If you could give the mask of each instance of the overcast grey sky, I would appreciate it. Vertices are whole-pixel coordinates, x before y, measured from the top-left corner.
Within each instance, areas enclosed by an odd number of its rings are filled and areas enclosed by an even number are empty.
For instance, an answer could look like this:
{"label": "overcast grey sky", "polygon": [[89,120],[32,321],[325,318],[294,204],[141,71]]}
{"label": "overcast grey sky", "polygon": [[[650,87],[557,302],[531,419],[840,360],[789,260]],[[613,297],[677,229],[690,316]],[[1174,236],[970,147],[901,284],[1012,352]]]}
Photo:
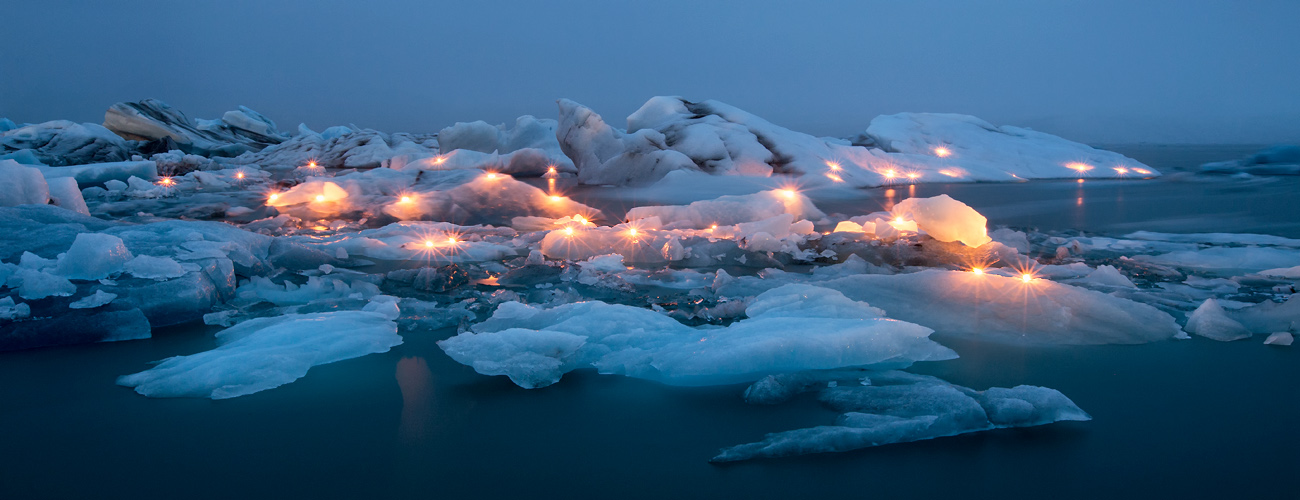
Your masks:
{"label": "overcast grey sky", "polygon": [[347,123],[389,131],[431,132],[457,121],[507,122],[522,114],[555,118],[555,98],[567,97],[588,105],[617,125],[652,95],[722,100],[787,127],[819,135],[852,136],[878,114],[906,111],[968,112],[998,124],[1023,125],[1088,142],[1298,142],[1300,131],[1300,1],[1118,1],[662,2],[593,1],[589,2],[405,2],[324,0],[315,2],[87,2],[0,2],[5,42],[0,51],[0,114],[21,123],[60,119],[101,122],[104,110],[114,102],[155,96],[197,118],[213,118],[241,103],[264,113],[290,131],[301,121],[316,129]]}

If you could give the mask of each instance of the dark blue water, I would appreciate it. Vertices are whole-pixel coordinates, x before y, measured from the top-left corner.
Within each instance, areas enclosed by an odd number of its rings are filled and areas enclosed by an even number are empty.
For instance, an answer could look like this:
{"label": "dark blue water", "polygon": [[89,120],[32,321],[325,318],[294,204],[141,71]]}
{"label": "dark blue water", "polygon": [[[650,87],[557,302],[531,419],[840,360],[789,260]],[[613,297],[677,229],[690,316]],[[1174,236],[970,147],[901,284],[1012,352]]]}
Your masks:
{"label": "dark blue water", "polygon": [[[1261,345],[1262,337],[1228,344],[1198,338],[1136,346],[1017,347],[935,336],[960,353],[961,359],[917,366],[916,370],[974,388],[1031,384],[1058,388],[1095,417],[1093,421],[997,431],[844,453],[715,465],[706,462],[721,447],[757,440],[765,433],[833,422],[834,414],[807,398],[776,406],[749,406],[739,398],[743,387],[681,388],[581,371],[544,390],[523,390],[501,378],[483,377],[447,358],[433,343],[454,331],[402,332],[407,342],[389,352],[313,368],[305,378],[280,388],[230,400],[144,398],[112,383],[116,376],[144,369],[149,361],[213,348],[210,328],[197,326],[158,331],[148,340],[0,353],[0,498],[453,498],[476,497],[604,498],[900,498],[905,497],[1028,498],[1296,498],[1292,472],[1300,461],[1300,361],[1296,348]],[[1148,199],[1168,190],[1183,208],[1145,209],[1137,213],[1192,213],[1205,184],[1164,182],[1157,184],[1120,183],[1085,196],[1084,226],[1124,224],[1131,220],[1087,201],[1120,189],[1127,202],[1155,208],[1168,202]],[[1026,190],[1026,185],[959,185],[984,200],[971,203],[985,212],[1008,206],[1005,218],[1036,217],[1027,223],[1048,229],[1069,227],[1076,213],[1047,210],[1036,216],[1013,208],[1028,198],[1069,208],[1059,195],[1078,186]],[[1250,188],[1256,196],[1284,198],[1292,183]],[[1262,225],[1287,223],[1286,213],[1266,216]],[[1201,230],[1246,230],[1222,228],[1208,221]]]}

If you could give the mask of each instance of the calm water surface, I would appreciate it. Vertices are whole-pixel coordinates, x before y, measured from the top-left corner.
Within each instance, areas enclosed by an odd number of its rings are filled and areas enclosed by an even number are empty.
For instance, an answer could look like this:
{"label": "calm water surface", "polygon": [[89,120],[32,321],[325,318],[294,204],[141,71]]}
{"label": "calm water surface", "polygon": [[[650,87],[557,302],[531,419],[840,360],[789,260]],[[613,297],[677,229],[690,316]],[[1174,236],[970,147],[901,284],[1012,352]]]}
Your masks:
{"label": "calm water surface", "polygon": [[[915,370],[975,388],[1029,384],[1058,388],[1095,417],[1093,421],[998,431],[843,453],[715,466],[706,462],[719,448],[760,439],[764,433],[833,422],[834,414],[807,398],[776,406],[750,406],[739,398],[743,387],[681,388],[581,371],[544,390],[522,390],[500,377],[483,377],[447,358],[433,342],[454,334],[453,330],[404,332],[405,343],[389,352],[313,368],[305,378],[280,388],[230,400],[148,399],[113,384],[114,377],[144,369],[149,361],[213,348],[212,328],[199,326],[158,331],[148,340],[0,353],[0,498],[446,498],[514,496],[536,498],[893,498],[931,496],[1047,498],[1296,498],[1292,473],[1299,462],[1300,369],[1295,348],[1264,346],[1261,338],[1224,344],[1199,338],[1137,346],[1017,347],[934,336],[961,354],[961,359],[918,365]],[[1196,182],[1044,182],[1041,189],[991,184],[917,187],[920,197],[947,192],[976,206],[997,224],[1087,230],[1253,231],[1297,237],[1294,179],[1234,187]],[[1172,156],[1189,165],[1234,155],[1204,159],[1176,147],[1171,154],[1124,152],[1159,168]],[[829,207],[827,211],[862,212],[858,209]]]}

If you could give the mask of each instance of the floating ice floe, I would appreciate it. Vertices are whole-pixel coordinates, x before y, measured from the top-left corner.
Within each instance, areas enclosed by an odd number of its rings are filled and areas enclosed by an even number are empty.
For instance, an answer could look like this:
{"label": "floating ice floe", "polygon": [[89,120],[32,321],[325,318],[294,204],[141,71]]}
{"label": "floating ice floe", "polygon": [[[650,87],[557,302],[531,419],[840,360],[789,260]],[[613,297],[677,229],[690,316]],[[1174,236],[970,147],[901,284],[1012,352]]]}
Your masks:
{"label": "floating ice floe", "polygon": [[[1037,426],[1060,421],[1086,421],[1092,418],[1060,392],[1048,388],[1023,385],[1012,388],[991,388],[982,392],[950,384],[937,378],[901,372],[859,372],[854,377],[856,384],[833,384],[839,374],[831,373],[832,387],[820,389],[818,398],[822,404],[842,413],[834,424],[768,434],[762,441],[725,448],[711,461],[724,462],[829,452],[841,452],[888,444],[916,441],[1009,427]],[[780,377],[770,377],[755,384],[746,393],[747,399],[758,397],[757,392],[791,392]],[[802,392],[806,387],[793,389]]]}
{"label": "floating ice floe", "polygon": [[395,323],[383,313],[364,311],[344,311],[328,313],[295,314],[253,319],[217,333],[218,348],[196,354],[169,358],[148,370],[118,378],[117,384],[134,388],[136,392],[149,397],[203,397],[215,399],[227,399],[278,387],[303,377],[311,367],[386,351],[402,342]]}
{"label": "floating ice floe", "polygon": [[605,373],[655,380],[674,385],[712,385],[751,381],[773,373],[866,366],[901,369],[917,361],[931,361],[955,358],[954,352],[928,339],[929,328],[883,317],[881,311],[828,289],[792,284],[759,295],[747,308],[748,318],[722,328],[693,328],[644,308],[589,301],[542,309],[514,302],[503,302],[492,317],[467,332],[438,343],[453,359],[487,375],[505,375],[522,388],[538,388],[556,383],[565,372],[590,367]]}
{"label": "floating ice floe", "polygon": [[1300,174],[1300,146],[1294,145],[1280,145],[1262,150],[1244,159],[1208,163],[1201,165],[1201,171],[1205,173],[1222,174],[1279,175],[1295,175]]}

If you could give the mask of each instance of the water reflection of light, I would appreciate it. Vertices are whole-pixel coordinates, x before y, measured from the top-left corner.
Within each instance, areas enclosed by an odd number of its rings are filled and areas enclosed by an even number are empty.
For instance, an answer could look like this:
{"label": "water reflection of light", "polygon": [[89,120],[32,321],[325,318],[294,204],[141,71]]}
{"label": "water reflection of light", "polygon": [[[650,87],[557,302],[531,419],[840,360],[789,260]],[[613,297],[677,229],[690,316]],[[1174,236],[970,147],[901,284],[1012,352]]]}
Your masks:
{"label": "water reflection of light", "polygon": [[432,393],[433,382],[431,371],[423,357],[405,357],[397,362],[395,376],[402,398],[402,411],[399,424],[399,435],[406,440],[422,440],[427,434],[431,420],[434,401]]}

